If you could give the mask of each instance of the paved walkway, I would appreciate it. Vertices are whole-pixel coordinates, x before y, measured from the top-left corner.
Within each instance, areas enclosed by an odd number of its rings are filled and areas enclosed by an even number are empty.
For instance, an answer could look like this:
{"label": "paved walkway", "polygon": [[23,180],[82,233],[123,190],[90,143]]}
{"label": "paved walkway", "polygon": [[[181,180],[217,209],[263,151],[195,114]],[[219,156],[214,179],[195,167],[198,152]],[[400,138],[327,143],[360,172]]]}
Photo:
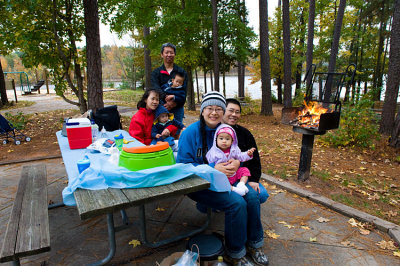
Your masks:
{"label": "paved walkway", "polygon": [[[367,235],[361,234],[358,227],[352,227],[349,223],[350,218],[298,196],[269,183],[264,182],[271,195],[267,202],[261,206],[262,220],[265,232],[265,243],[263,248],[270,258],[270,265],[400,265],[400,258],[393,256],[393,251],[382,250],[377,246],[378,242],[391,240],[387,234],[374,229]],[[105,216],[81,221],[75,207],[63,207],[49,210],[51,245],[51,251],[43,254],[30,257],[20,262],[26,265],[82,265],[102,259],[108,251],[107,226]],[[177,197],[167,200],[146,204],[149,241],[163,239],[202,224],[206,219],[205,215],[198,212],[193,201],[186,197]],[[117,243],[117,251],[111,265],[154,265],[173,252],[185,250],[186,241],[182,241],[158,248],[152,249],[141,246],[134,247],[128,242],[139,238],[138,208],[130,208],[127,213],[132,226],[124,231],[116,233]],[[0,166],[0,242],[2,244],[22,167],[30,162]],[[62,158],[32,162],[46,164],[48,175],[48,187],[49,201],[60,202],[62,189],[68,184]],[[224,222],[224,213],[214,213],[207,232],[217,232],[223,234]],[[114,215],[116,225],[121,224],[120,214]],[[272,181],[273,177],[265,176]]]}

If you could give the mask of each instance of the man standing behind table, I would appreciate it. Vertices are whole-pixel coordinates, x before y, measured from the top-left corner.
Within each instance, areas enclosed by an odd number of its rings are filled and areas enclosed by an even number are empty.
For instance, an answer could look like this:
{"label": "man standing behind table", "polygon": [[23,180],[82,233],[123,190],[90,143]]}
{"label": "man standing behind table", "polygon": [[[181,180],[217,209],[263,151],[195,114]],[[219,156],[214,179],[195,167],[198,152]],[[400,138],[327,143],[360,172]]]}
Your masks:
{"label": "man standing behind table", "polygon": [[226,110],[222,120],[223,120],[223,123],[230,125],[236,132],[238,140],[238,145],[241,150],[245,151],[255,146],[256,150],[253,154],[253,159],[243,163],[243,167],[247,167],[252,175],[249,178],[248,183],[254,190],[260,193],[259,195],[260,203],[265,202],[269,196],[266,190],[259,182],[261,175],[261,164],[259,154],[254,137],[249,130],[237,124],[239,121],[241,114],[241,106],[239,101],[230,97],[229,99],[226,99]]}
{"label": "man standing behind table", "polygon": [[184,73],[184,82],[182,86],[184,93],[184,97],[177,98],[173,95],[166,95],[164,107],[169,111],[173,113],[174,117],[177,121],[182,122],[184,115],[184,105],[186,100],[187,86],[187,74],[184,69],[173,63],[176,53],[176,46],[170,43],[164,43],[161,48],[161,56],[163,59],[163,64],[159,67],[154,70],[151,75],[151,84],[152,88],[156,88],[162,90],[162,86],[170,81],[172,77],[175,77],[176,73]]}

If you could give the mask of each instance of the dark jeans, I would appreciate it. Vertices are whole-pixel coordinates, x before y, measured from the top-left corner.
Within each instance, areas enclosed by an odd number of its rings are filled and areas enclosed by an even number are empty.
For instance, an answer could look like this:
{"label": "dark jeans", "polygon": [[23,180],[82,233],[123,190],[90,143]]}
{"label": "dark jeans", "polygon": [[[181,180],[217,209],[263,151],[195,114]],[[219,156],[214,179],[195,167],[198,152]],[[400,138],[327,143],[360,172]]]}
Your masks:
{"label": "dark jeans", "polygon": [[260,214],[260,204],[259,193],[257,192],[247,184],[249,191],[244,197],[234,192],[216,192],[209,190],[204,190],[188,194],[188,196],[192,199],[197,202],[208,207],[220,210],[225,212],[225,234],[226,254],[233,258],[240,258],[246,255],[246,244],[254,248],[258,248],[263,246],[263,231]]}

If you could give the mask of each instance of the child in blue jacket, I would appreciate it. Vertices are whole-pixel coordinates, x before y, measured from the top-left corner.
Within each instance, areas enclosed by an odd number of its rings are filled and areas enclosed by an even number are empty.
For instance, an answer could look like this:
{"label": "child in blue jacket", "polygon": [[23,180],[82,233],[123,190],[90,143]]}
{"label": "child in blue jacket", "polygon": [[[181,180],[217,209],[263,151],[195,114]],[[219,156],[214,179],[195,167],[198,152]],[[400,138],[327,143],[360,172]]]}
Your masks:
{"label": "child in blue jacket", "polygon": [[155,144],[159,141],[168,142],[170,146],[174,151],[175,145],[174,137],[179,129],[180,130],[185,128],[184,124],[180,122],[175,119],[173,113],[169,113],[167,109],[162,105],[160,104],[155,111],[155,119],[152,128],[151,136],[153,139],[151,145]]}

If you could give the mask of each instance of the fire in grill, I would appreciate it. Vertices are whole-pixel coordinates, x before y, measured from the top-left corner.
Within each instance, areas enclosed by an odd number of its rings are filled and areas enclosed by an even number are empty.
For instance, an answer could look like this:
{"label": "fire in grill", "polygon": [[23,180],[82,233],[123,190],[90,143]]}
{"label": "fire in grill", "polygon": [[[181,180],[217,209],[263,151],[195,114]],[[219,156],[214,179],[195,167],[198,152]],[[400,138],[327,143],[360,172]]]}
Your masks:
{"label": "fire in grill", "polygon": [[[353,63],[347,67],[346,71],[342,73],[328,72],[316,72],[316,66],[312,65],[307,72],[304,81],[309,80],[306,92],[303,106],[286,108],[282,108],[282,123],[293,126],[293,131],[303,135],[298,176],[298,180],[304,181],[308,179],[310,174],[311,162],[314,139],[314,135],[321,135],[325,134],[327,130],[335,129],[339,127],[341,107],[340,94],[344,83],[347,83],[347,91],[353,83],[356,67]],[[318,81],[317,86],[314,86],[315,81]],[[312,75],[310,79],[307,78]]]}

